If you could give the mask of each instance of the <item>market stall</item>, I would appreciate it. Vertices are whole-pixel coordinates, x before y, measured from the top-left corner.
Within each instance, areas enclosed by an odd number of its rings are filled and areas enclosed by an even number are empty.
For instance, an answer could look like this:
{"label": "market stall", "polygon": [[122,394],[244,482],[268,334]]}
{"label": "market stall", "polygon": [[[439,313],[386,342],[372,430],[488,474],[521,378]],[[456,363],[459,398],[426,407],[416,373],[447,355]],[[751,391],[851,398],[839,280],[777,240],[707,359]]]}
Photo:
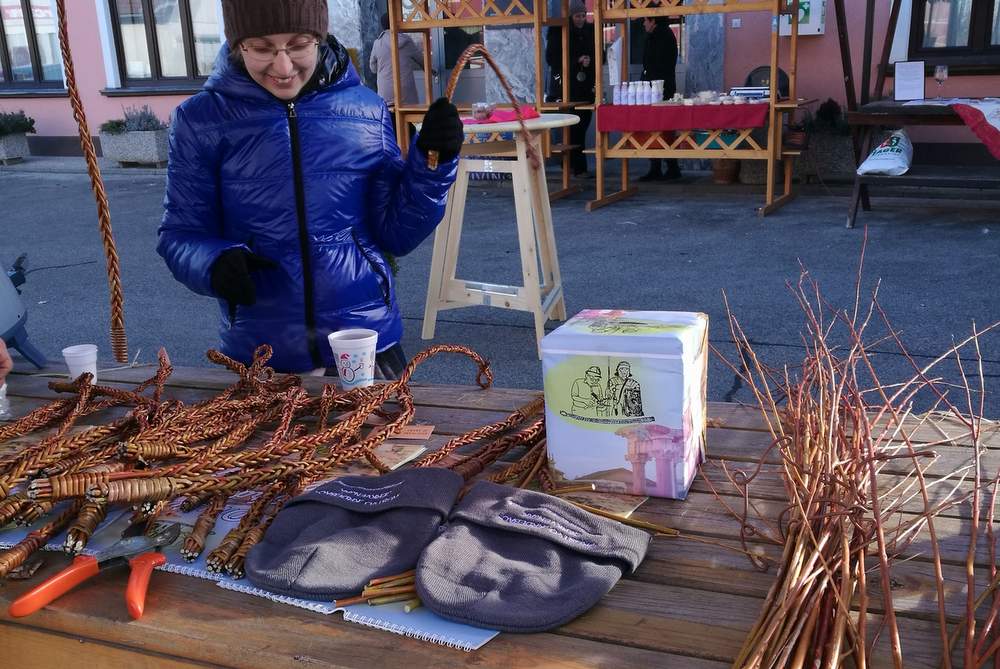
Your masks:
{"label": "market stall", "polygon": [[[627,160],[638,158],[688,158],[762,160],[766,162],[765,202],[758,212],[764,216],[792,199],[791,164],[799,150],[783,147],[782,127],[787,117],[801,106],[796,96],[796,77],[798,22],[798,0],[778,0],[713,3],[703,2],[688,3],[656,0],[603,0],[595,4],[595,22],[601,26],[623,24],[642,17],[680,17],[695,14],[758,11],[771,12],[775,26],[781,15],[790,15],[789,62],[789,97],[781,98],[777,85],[771,85],[768,98],[756,105],[734,104],[747,100],[711,99],[709,104],[697,104],[694,99],[631,105],[608,104],[612,99],[599,79],[597,85],[597,104],[596,197],[586,205],[590,211],[628,197],[636,191],[631,185]],[[606,160],[621,159],[621,182],[618,190],[608,193]],[[770,82],[778,82],[779,39],[777,30],[772,30],[770,41]],[[601,69],[603,31],[597,31],[596,66]],[[777,163],[785,164],[784,179],[780,192],[776,192]],[[622,62],[621,81],[628,80],[627,63]],[[752,131],[762,127],[767,128],[762,139]],[[724,104],[733,108],[713,109]],[[627,30],[623,30],[623,41],[627,39]],[[621,49],[627,53],[627,41]]]}
{"label": "market stall", "polygon": [[[563,17],[548,17],[546,5],[515,0],[500,4],[486,0],[423,0],[416,2],[399,1],[389,2],[390,29],[392,33],[391,50],[395,94],[398,101],[401,83],[399,78],[400,68],[397,35],[407,33],[420,34],[422,43],[424,71],[431,72],[432,34],[437,29],[492,26],[533,27],[535,37],[534,59],[536,72],[543,73],[543,27],[566,24],[569,0],[563,0]],[[544,156],[562,156],[561,187],[548,195],[552,201],[580,190],[570,183],[570,176],[568,131],[562,131],[562,142],[552,143],[547,134],[543,138]],[[394,105],[398,142],[404,152],[409,148],[410,124],[420,123],[429,103],[421,105]],[[540,73],[534,83],[534,100],[530,102],[537,110],[561,112],[573,109],[577,103],[570,102],[543,104],[545,87],[543,78]],[[434,97],[431,77],[424,77],[424,100],[431,101]],[[472,110],[472,103],[463,101],[458,103],[460,110],[467,113]],[[563,29],[562,36],[564,60],[567,52],[567,31]],[[473,58],[469,65],[480,69],[484,64],[480,58]],[[564,82],[564,100],[569,100],[568,82]],[[472,102],[487,102],[483,99]]]}

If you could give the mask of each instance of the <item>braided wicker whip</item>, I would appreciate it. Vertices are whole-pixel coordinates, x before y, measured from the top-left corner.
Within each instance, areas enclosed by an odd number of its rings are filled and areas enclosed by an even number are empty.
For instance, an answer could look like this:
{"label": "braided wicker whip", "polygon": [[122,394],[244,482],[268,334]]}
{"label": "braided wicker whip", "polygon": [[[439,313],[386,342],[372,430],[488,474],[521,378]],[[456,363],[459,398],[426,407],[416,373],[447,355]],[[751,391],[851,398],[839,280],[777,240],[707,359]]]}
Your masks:
{"label": "braided wicker whip", "polygon": [[65,0],[57,0],[57,7],[59,30],[59,39],[63,61],[66,82],[74,117],[78,125],[81,146],[85,156],[97,207],[100,231],[106,258],[106,265],[110,291],[111,311],[111,339],[112,349],[116,360],[121,363],[128,363],[128,346],[124,326],[123,301],[123,292],[120,277],[119,261],[111,227],[110,212],[107,197],[97,161],[96,153],[76,83],[68,36],[67,22],[65,10]]}
{"label": "braided wicker whip", "polygon": [[[464,50],[458,59],[452,71],[445,93],[446,98],[451,99],[457,86],[458,80],[466,65],[473,56],[480,53],[493,70],[512,105],[517,116],[520,127],[520,132],[524,140],[531,167],[536,170],[541,167],[541,160],[531,140],[531,136],[527,128],[523,114],[517,99],[509,83],[501,70],[483,44],[472,44]],[[439,158],[437,151],[429,151],[428,156],[428,167],[436,170]]]}

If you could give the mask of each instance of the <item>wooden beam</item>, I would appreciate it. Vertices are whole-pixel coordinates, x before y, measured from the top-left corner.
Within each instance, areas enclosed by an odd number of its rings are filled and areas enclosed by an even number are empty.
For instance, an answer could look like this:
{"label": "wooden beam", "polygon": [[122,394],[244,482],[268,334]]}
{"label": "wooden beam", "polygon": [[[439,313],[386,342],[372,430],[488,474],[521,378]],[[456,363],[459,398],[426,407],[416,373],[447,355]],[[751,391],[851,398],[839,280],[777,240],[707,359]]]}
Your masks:
{"label": "wooden beam", "polygon": [[776,198],[771,202],[763,206],[758,209],[758,215],[762,217],[766,216],[780,208],[795,198],[795,193],[789,192]]}
{"label": "wooden beam", "polygon": [[868,103],[871,99],[871,91],[870,87],[871,81],[872,49],[872,44],[874,24],[874,18],[875,0],[866,0],[865,28],[863,58],[861,77],[861,92],[860,103],[862,106]]}
{"label": "wooden beam", "polygon": [[858,107],[850,46],[849,34],[846,19],[846,12],[844,6],[844,0],[834,0],[835,13],[838,30],[838,35],[842,65],[847,107],[848,111],[856,111]]}
{"label": "wooden beam", "polygon": [[594,200],[588,201],[586,205],[586,210],[589,212],[608,205],[631,196],[637,192],[636,188],[632,187],[628,189],[616,192]]}

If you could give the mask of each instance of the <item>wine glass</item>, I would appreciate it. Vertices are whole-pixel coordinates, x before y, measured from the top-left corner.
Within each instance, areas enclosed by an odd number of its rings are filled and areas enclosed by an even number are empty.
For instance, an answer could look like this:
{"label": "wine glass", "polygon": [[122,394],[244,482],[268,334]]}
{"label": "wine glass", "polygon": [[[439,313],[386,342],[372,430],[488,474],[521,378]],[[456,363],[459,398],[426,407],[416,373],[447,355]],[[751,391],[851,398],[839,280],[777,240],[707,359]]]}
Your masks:
{"label": "wine glass", "polygon": [[938,99],[942,98],[941,92],[942,90],[943,84],[948,78],[948,65],[938,65],[935,67],[934,78],[938,85]]}

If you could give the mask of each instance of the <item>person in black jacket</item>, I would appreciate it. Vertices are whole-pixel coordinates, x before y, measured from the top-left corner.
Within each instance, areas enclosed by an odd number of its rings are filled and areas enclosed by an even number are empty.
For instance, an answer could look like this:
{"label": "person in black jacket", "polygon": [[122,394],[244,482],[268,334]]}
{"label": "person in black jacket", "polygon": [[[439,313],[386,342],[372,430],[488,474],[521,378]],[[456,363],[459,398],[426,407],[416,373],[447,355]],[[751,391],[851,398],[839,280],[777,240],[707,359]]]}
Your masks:
{"label": "person in black jacket", "polygon": [[[664,80],[663,99],[670,99],[676,92],[676,79],[675,70],[678,57],[678,45],[674,34],[665,17],[646,17],[643,21],[646,37],[643,58],[643,68],[641,80],[646,81]],[[661,159],[650,159],[649,171],[638,181],[670,180],[680,178],[681,173],[676,159],[667,159],[667,170],[665,174],[662,172]]]}
{"label": "person in black jacket", "polygon": [[[583,0],[571,0],[569,7],[570,15],[568,43],[569,47],[569,84],[570,102],[594,103],[595,72],[594,55],[595,40],[594,25],[586,22],[586,8]],[[562,100],[562,26],[551,26],[547,32],[546,61],[551,71],[548,88],[547,101],[553,102]],[[591,110],[575,110],[574,112],[580,119],[579,123],[570,127],[570,143],[576,147],[571,154],[571,166],[574,176],[585,178],[589,177],[586,158],[583,151],[592,114]]]}

